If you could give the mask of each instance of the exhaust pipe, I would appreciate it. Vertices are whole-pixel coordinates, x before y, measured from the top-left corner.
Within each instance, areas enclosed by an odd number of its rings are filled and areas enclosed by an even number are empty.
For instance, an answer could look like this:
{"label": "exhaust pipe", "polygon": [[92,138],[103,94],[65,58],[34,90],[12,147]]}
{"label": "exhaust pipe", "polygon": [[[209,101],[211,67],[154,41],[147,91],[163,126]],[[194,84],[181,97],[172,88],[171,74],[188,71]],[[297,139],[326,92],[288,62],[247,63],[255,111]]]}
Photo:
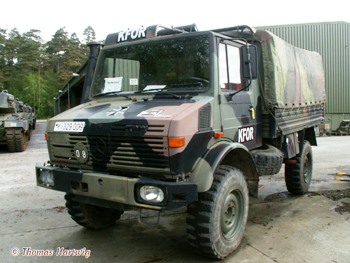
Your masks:
{"label": "exhaust pipe", "polygon": [[100,48],[102,45],[101,43],[93,41],[93,42],[88,43],[87,45],[90,49],[90,53],[88,61],[87,71],[85,77],[82,94],[81,99],[81,103],[84,103],[88,101],[88,93],[90,89],[93,75],[97,60]]}

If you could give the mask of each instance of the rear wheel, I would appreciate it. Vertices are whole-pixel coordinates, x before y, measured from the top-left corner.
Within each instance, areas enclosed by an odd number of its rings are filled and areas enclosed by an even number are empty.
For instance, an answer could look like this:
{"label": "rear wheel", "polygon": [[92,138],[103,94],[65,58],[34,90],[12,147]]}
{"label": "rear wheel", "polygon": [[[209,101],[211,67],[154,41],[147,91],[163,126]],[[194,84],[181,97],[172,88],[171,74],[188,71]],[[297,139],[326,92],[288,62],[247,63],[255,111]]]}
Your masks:
{"label": "rear wheel", "polygon": [[65,195],[66,202],[66,206],[71,217],[75,222],[84,227],[88,229],[97,230],[103,229],[108,227],[113,226],[123,213],[123,211],[120,211],[103,207],[88,204],[80,203],[74,199],[74,195],[70,194]]}
{"label": "rear wheel", "polygon": [[209,191],[199,195],[199,200],[188,207],[187,225],[187,231],[190,244],[206,256],[217,259],[222,259],[238,248],[243,237],[247,220],[249,199],[247,184],[244,176],[240,170],[230,166],[220,166],[215,174],[213,185]]}
{"label": "rear wheel", "polygon": [[305,140],[303,147],[302,152],[292,159],[295,162],[287,162],[285,166],[285,180],[288,191],[293,194],[298,195],[302,195],[308,192],[312,177],[313,165],[313,159],[311,146],[309,142]]}

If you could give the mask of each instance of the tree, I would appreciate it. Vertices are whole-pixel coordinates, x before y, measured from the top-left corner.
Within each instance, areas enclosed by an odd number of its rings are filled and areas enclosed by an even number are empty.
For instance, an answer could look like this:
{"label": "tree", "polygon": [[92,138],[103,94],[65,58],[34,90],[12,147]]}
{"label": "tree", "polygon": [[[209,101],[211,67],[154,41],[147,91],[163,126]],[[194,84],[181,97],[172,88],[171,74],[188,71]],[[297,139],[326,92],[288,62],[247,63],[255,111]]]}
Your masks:
{"label": "tree", "polygon": [[16,80],[15,75],[17,75],[16,73],[17,67],[16,69],[16,64],[18,60],[17,57],[19,47],[22,43],[21,42],[21,36],[17,29],[13,29],[7,34],[7,38],[3,45],[2,52],[3,67],[2,71],[3,79],[2,84],[2,88],[10,90],[12,80]]}
{"label": "tree", "polygon": [[94,30],[90,25],[84,30],[83,34],[85,37],[84,41],[85,41],[86,44],[92,41],[95,41],[96,39],[96,35]]}
{"label": "tree", "polygon": [[85,45],[82,45],[79,39],[74,32],[69,39],[67,33],[63,27],[56,32],[51,41],[47,42],[46,50],[50,67],[54,73],[58,75],[58,82],[60,86],[63,86],[65,82],[69,79],[73,72],[77,70],[87,58],[87,49]]}
{"label": "tree", "polygon": [[[72,73],[77,71],[88,58],[88,49],[86,45],[80,41],[75,32],[69,37],[64,27],[56,31],[51,40],[45,43],[40,36],[40,31],[36,29],[32,29],[22,34],[15,28],[8,32],[4,29],[0,29],[0,89],[6,89],[16,97],[32,106],[39,118],[45,118],[53,115],[53,97],[57,95],[59,90],[66,84]],[[95,40],[95,31],[89,26],[84,32],[86,40]]]}
{"label": "tree", "polygon": [[5,75],[4,77],[5,63],[5,59],[4,55],[6,43],[7,41],[6,34],[6,30],[0,28],[0,89],[3,89],[4,87]]}
{"label": "tree", "polygon": [[42,49],[42,40],[40,36],[40,31],[32,29],[28,32],[24,33],[21,37],[22,44],[19,46],[17,56],[17,66],[21,71],[26,73],[29,72],[36,71],[40,69],[41,62],[43,50]]}
{"label": "tree", "polygon": [[23,100],[23,94],[26,95],[24,91],[26,84],[24,80],[27,74],[34,72],[39,73],[41,62],[42,53],[40,31],[38,30],[31,30],[21,35],[15,28],[9,33],[2,50],[3,57],[2,64],[2,88],[9,90],[9,92]]}
{"label": "tree", "polygon": [[47,42],[46,47],[46,52],[48,56],[48,63],[50,67],[53,72],[59,75],[59,80],[60,78],[61,82],[64,77],[60,77],[65,74],[61,72],[64,71],[64,56],[67,50],[68,42],[68,34],[65,30],[64,28],[60,28],[54,35],[51,41]]}
{"label": "tree", "polygon": [[69,76],[78,69],[87,58],[88,54],[88,49],[86,45],[81,43],[76,34],[72,34],[68,44],[66,56],[66,63],[67,69],[69,72]]}

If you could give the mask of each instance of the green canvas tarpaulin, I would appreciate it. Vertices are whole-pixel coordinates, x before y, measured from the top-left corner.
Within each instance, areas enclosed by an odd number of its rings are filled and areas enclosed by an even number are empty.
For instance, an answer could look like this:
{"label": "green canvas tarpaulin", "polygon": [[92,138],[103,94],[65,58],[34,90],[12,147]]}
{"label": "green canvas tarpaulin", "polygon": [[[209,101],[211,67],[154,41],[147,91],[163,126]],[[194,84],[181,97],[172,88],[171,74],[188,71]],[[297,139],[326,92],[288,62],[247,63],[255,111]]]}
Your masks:
{"label": "green canvas tarpaulin", "polygon": [[322,63],[322,56],[318,53],[298,48],[290,44],[268,31],[259,30],[255,33],[261,38],[262,44],[264,78],[263,76],[265,99],[270,107],[287,108],[292,108],[323,103],[326,101],[324,71]]}

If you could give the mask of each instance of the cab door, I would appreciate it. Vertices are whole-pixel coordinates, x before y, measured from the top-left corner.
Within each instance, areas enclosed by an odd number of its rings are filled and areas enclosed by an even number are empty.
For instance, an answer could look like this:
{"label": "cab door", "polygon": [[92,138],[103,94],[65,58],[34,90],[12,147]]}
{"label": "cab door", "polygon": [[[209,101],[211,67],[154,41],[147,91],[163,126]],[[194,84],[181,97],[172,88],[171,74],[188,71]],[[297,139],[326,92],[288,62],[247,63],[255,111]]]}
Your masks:
{"label": "cab door", "polygon": [[239,43],[225,41],[218,44],[219,93],[221,104],[220,104],[222,127],[225,137],[226,137],[235,142],[241,143],[249,149],[260,147],[262,143],[261,114],[261,99],[259,95],[259,89],[257,80],[248,81],[246,80],[242,80]]}

